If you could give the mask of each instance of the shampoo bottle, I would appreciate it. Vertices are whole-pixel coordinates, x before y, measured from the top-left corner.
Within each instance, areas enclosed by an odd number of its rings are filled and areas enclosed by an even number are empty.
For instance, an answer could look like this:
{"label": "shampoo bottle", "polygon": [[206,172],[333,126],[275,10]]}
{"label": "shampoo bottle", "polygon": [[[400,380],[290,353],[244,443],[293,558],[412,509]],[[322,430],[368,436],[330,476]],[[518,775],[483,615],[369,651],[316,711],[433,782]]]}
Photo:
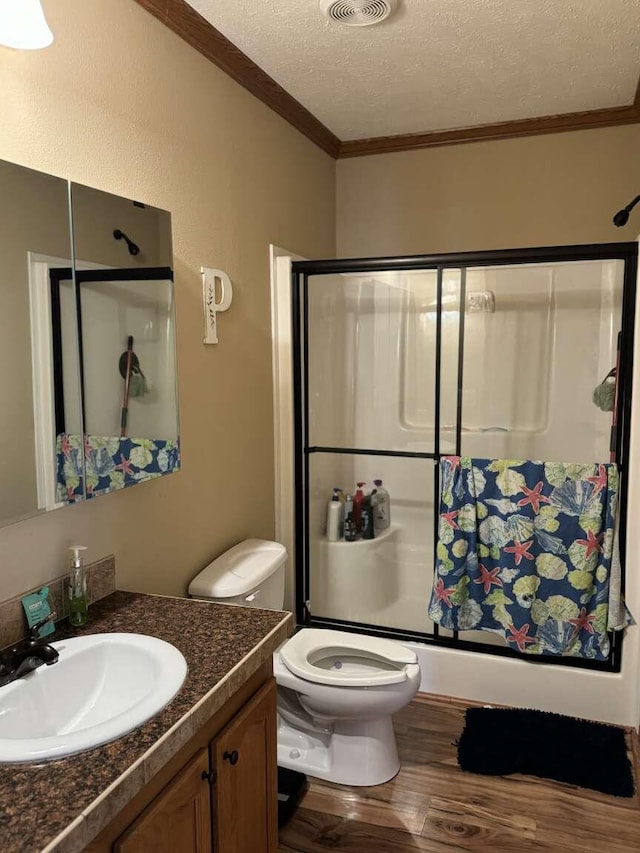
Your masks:
{"label": "shampoo bottle", "polygon": [[69,614],[70,624],[75,627],[84,626],[88,620],[87,583],[82,551],[87,550],[85,546],[78,545],[69,547],[73,554],[70,565],[69,584]]}
{"label": "shampoo bottle", "polygon": [[374,519],[372,511],[372,500],[370,495],[365,495],[362,506],[361,513],[361,534],[363,540],[370,540],[374,538]]}
{"label": "shampoo bottle", "polygon": [[352,542],[356,540],[356,536],[355,523],[353,517],[353,500],[351,495],[347,494],[345,500],[344,538],[345,541]]}
{"label": "shampoo bottle", "polygon": [[340,488],[334,488],[332,497],[327,506],[326,530],[327,540],[333,542],[337,541],[341,538],[342,528],[342,521],[343,505],[340,499]]}
{"label": "shampoo bottle", "polygon": [[358,481],[356,493],[353,497],[353,518],[355,526],[356,535],[361,533],[361,518],[364,499],[363,487],[366,483]]}
{"label": "shampoo bottle", "polygon": [[388,528],[390,524],[390,499],[389,492],[383,486],[383,482],[380,478],[373,481],[376,487],[375,496],[374,523],[376,531]]}

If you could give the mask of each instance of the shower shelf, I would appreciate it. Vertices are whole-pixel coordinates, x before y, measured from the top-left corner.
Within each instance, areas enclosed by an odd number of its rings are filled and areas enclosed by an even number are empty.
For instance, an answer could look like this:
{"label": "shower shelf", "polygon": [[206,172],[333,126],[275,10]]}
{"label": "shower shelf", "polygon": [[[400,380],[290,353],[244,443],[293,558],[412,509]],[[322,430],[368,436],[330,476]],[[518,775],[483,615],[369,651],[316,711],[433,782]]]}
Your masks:
{"label": "shower shelf", "polygon": [[342,548],[365,547],[374,545],[377,543],[393,538],[393,534],[398,532],[401,526],[398,524],[390,524],[390,526],[372,539],[359,539],[353,542],[343,541],[345,540],[332,541],[328,540],[324,535],[320,537],[319,541],[324,545],[332,547]]}

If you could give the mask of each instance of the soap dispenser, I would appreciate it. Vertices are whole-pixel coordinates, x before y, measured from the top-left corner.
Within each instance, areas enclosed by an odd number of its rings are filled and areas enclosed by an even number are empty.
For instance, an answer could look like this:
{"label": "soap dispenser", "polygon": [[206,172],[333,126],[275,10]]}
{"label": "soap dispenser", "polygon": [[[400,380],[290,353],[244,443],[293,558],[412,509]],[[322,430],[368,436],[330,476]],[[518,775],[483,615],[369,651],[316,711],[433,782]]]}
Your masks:
{"label": "soap dispenser", "polygon": [[82,553],[86,548],[85,546],[77,545],[69,548],[73,555],[70,563],[69,586],[69,614],[70,624],[76,628],[85,625],[88,620],[87,582]]}

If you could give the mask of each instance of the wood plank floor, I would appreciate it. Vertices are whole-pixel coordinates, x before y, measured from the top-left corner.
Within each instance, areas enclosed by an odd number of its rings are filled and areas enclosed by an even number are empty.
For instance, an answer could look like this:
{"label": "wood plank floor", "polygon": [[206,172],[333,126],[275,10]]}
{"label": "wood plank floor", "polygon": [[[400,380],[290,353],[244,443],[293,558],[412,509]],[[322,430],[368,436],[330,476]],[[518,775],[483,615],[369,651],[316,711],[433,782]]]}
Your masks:
{"label": "wood plank floor", "polygon": [[[527,853],[532,850],[554,853],[640,853],[640,797],[618,798],[569,785],[526,776],[488,777],[463,772],[458,768],[454,743],[462,731],[465,705],[454,701],[418,698],[394,719],[402,767],[397,777],[384,785],[371,788],[353,788],[313,780],[294,817],[280,833],[280,853],[326,853],[327,849],[352,853],[411,853],[418,850],[433,853],[458,853],[464,851],[488,853]],[[630,736],[637,769],[637,738]]]}

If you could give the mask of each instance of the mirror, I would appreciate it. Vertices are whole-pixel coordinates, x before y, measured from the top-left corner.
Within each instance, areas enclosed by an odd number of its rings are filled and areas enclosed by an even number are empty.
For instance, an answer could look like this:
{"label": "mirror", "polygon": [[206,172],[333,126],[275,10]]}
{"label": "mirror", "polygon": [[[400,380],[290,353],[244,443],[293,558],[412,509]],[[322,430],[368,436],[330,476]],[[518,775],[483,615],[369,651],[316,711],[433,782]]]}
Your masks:
{"label": "mirror", "polygon": [[0,161],[0,206],[3,222],[0,251],[5,262],[0,283],[2,350],[0,374],[5,396],[0,425],[3,448],[0,452],[0,525],[43,511],[67,505],[176,471],[180,466],[171,234],[171,217],[166,211]]}
{"label": "mirror", "polygon": [[[51,338],[50,329],[39,324],[40,317],[34,316],[31,295],[38,290],[47,302],[50,273],[61,268],[70,269],[72,259],[68,185],[65,180],[0,161],[0,257],[2,261],[0,276],[0,386],[2,397],[0,412],[0,524],[30,516],[46,508],[45,492],[53,493],[55,482],[53,455],[55,436],[51,417],[44,447],[37,444],[46,433],[36,430],[36,412],[40,412],[41,420],[46,416],[47,403],[38,397],[33,379],[38,371],[46,371],[46,363],[38,364],[32,348],[32,339],[41,339],[43,352]],[[79,410],[79,402],[70,391],[69,399],[71,428],[80,428],[79,419],[73,420],[71,409]],[[48,457],[49,465],[46,470],[39,464],[43,457]],[[69,362],[70,386],[74,366]]]}
{"label": "mirror", "polygon": [[[63,350],[70,350],[71,374],[75,363],[80,363],[80,398],[82,402],[83,436],[66,431],[66,423],[58,424],[58,497],[67,501],[92,497],[173,472],[179,467],[178,420],[171,233],[171,217],[166,211],[77,184],[70,185],[75,259],[76,318],[62,315],[59,332]],[[71,451],[84,447],[84,484],[77,480]],[[58,396],[64,396],[67,383],[63,368]],[[71,375],[71,400],[77,399]],[[61,400],[57,408],[66,408]]]}

